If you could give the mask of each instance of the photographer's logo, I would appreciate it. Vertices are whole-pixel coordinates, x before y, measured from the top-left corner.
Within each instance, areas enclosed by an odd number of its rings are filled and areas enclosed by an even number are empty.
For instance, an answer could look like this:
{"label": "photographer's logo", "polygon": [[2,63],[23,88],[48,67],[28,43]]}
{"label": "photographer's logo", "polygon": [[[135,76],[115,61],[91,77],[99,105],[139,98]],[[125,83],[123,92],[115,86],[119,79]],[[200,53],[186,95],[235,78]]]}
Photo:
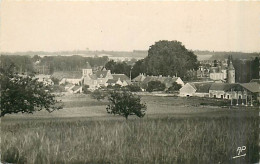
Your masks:
{"label": "photographer's logo", "polygon": [[[242,157],[246,156],[245,149],[246,151],[246,146],[241,146],[243,147],[238,147],[237,150],[237,156],[234,156],[233,159],[236,158]],[[244,153],[244,154],[243,155],[243,153]]]}

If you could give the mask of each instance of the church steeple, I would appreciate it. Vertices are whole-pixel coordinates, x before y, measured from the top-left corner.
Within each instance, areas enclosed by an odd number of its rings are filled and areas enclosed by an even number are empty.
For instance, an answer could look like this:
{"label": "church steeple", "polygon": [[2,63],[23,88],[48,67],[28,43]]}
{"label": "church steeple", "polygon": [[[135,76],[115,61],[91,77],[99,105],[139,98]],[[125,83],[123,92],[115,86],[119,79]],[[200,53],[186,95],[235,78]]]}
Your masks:
{"label": "church steeple", "polygon": [[82,68],[83,76],[85,76],[93,74],[92,72],[92,68],[88,62],[86,63],[86,67],[87,68],[83,69]]}

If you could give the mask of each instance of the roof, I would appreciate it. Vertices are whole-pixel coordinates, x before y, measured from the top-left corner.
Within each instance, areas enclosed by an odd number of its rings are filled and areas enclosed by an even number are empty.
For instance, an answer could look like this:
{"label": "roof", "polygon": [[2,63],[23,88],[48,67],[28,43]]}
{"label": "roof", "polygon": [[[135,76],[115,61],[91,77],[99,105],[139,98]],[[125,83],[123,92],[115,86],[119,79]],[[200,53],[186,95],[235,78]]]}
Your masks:
{"label": "roof", "polygon": [[54,72],[52,76],[50,76],[56,78],[60,80],[64,78],[71,79],[81,79],[82,75],[82,71],[61,71],[57,72]]}
{"label": "roof", "polygon": [[147,76],[141,74],[139,75],[132,80],[133,81],[138,82],[142,82],[146,77]]}
{"label": "roof", "polygon": [[196,90],[197,90],[196,85],[195,87],[194,83],[186,83],[188,84],[194,88]]}
{"label": "roof", "polygon": [[40,74],[36,75],[35,76],[35,77],[41,79],[46,78],[44,79],[50,78],[50,75]]}
{"label": "roof", "polygon": [[50,78],[51,76],[50,75],[40,74],[39,75],[35,75],[35,78],[38,78],[38,81],[51,80]]}
{"label": "roof", "polygon": [[260,84],[256,82],[252,82],[248,83],[244,83],[240,85],[251,92],[256,93],[260,92]]}
{"label": "roof", "polygon": [[256,83],[260,84],[260,79],[252,79],[250,82],[250,83],[254,82],[258,82]]}
{"label": "roof", "polygon": [[97,71],[96,74],[97,78],[103,78],[107,76],[107,72],[109,71],[106,70],[104,71]]}
{"label": "roof", "polygon": [[72,84],[68,83],[65,87],[71,88],[70,87],[74,86],[74,84]]}
{"label": "roof", "polygon": [[196,92],[201,93],[208,93],[210,88],[213,83],[207,83],[203,82],[205,83],[192,83],[192,86],[196,88]]}
{"label": "roof", "polygon": [[142,83],[149,83],[151,81],[157,81],[157,76],[147,76],[143,81]]}
{"label": "roof", "polygon": [[235,70],[233,65],[231,60],[230,63],[228,67],[228,70]]}
{"label": "roof", "polygon": [[163,83],[167,83],[172,84],[173,82],[177,82],[175,81],[179,78],[177,77],[165,77]]}
{"label": "roof", "polygon": [[124,74],[112,74],[113,78],[114,81],[109,81],[113,83],[114,83],[120,79],[121,82],[125,81],[127,84],[131,84],[131,80],[128,78],[130,77],[128,77]]}
{"label": "roof", "polygon": [[107,82],[108,83],[110,84],[115,83],[118,81],[114,79],[108,79]]}
{"label": "roof", "polygon": [[129,77],[128,77],[124,74],[112,74],[113,78],[113,79],[118,80],[120,77],[121,82],[123,80],[130,80]]}
{"label": "roof", "polygon": [[82,87],[80,86],[75,86],[70,90],[75,91],[77,90]]}
{"label": "roof", "polygon": [[90,78],[94,80],[98,79],[97,78],[96,74],[92,74],[88,76],[90,77]]}
{"label": "roof", "polygon": [[231,91],[231,89],[238,90],[241,88],[239,84],[235,84],[223,83],[213,83],[210,88],[209,90],[225,91]]}

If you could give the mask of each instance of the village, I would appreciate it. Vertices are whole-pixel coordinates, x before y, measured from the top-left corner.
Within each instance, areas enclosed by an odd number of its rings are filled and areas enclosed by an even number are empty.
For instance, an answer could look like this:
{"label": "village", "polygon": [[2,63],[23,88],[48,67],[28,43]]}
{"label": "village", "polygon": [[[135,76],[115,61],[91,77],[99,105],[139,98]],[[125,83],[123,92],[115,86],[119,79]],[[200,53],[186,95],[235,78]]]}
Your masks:
{"label": "village", "polygon": [[[116,86],[120,87],[135,86],[140,88],[140,92],[135,94],[149,94],[146,89],[147,89],[149,82],[159,82],[166,86],[163,90],[157,90],[155,89],[151,95],[164,95],[168,96],[173,95],[183,97],[199,97],[230,100],[230,105],[239,106],[237,105],[246,106],[252,106],[260,100],[260,79],[252,79],[247,83],[238,83],[235,78],[236,72],[231,59],[229,63],[227,59],[219,62],[216,65],[216,61],[202,61],[197,71],[193,71],[197,77],[197,80],[184,82],[180,77],[174,76],[166,76],[158,75],[160,76],[147,75],[144,73],[140,73],[136,78],[131,78],[131,71],[130,73],[130,77],[124,74],[120,74],[112,73],[104,67],[92,68],[88,61],[85,68],[80,71],[56,71],[51,75],[41,74],[37,74],[36,78],[47,85],[54,85],[53,79],[55,79],[56,83],[63,88],[65,93],[72,94],[84,94],[84,88],[91,92],[99,89],[108,87],[112,88]],[[167,92],[169,88],[173,86],[173,83],[180,85],[181,87],[173,92]],[[40,66],[39,72],[44,72]],[[207,63],[207,67],[202,65]]]}
{"label": "village", "polygon": [[1,8],[0,25],[1,29],[0,42],[0,144],[0,164],[256,164],[260,164],[259,141],[260,91],[260,41],[259,28],[260,3],[253,1],[242,2],[226,1],[217,2],[213,1],[125,1],[47,0],[0,0]]}

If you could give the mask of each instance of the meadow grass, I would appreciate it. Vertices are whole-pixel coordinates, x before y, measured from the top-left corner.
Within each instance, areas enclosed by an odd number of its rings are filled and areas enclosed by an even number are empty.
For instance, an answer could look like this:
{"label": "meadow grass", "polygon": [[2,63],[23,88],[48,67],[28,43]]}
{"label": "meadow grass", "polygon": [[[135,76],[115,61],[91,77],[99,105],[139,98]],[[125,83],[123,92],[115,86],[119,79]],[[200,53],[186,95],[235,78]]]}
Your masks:
{"label": "meadow grass", "polygon": [[[2,161],[13,163],[40,164],[53,164],[114,163],[183,163],[197,164],[210,163],[214,164],[221,163],[253,163],[258,161],[258,117],[209,117],[193,117],[177,118],[169,116],[156,118],[130,119],[127,121],[122,119],[100,120],[76,119],[78,118],[64,119],[59,118],[55,119],[8,121],[2,121],[1,134],[1,157]],[[237,155],[236,151],[238,146],[246,146],[246,156],[238,159],[232,159],[233,156]]]}

